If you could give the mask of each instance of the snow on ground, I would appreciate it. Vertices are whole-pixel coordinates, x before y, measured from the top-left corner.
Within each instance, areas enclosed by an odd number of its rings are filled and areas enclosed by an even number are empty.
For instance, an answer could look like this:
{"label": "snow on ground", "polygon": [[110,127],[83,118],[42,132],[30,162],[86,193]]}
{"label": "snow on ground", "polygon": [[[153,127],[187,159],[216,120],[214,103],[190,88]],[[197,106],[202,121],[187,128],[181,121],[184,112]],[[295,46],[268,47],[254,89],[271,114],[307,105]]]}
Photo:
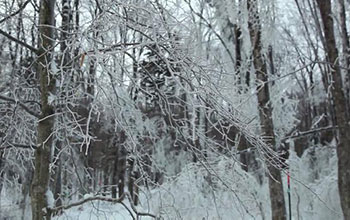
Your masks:
{"label": "snow on ground", "polygon": [[[133,219],[129,213],[122,205],[116,204],[112,204],[107,202],[99,201],[89,202],[80,207],[76,207],[64,212],[61,216],[53,218],[55,220],[131,220]],[[140,220],[147,220],[152,218],[146,217],[141,217]]]}
{"label": "snow on ground", "polygon": [[[22,213],[23,215],[21,207],[17,204],[14,204],[14,198],[19,197],[15,194],[11,194],[5,193],[5,190],[2,190],[0,194],[0,220],[14,220],[21,219]],[[8,189],[7,192],[12,191],[11,189]],[[14,195],[13,197],[11,196],[11,197],[8,195]]]}
{"label": "snow on ground", "polygon": [[[254,177],[241,170],[237,162],[230,160],[222,160],[216,164],[210,166],[211,171],[221,178],[211,178],[208,174],[208,169],[194,165],[187,166],[175,180],[164,184],[160,187],[142,194],[141,200],[143,211],[150,209],[152,214],[160,215],[165,219],[203,220],[228,219],[226,220],[238,219],[271,219],[268,185],[265,179],[264,185],[259,185]],[[289,161],[291,165],[291,194],[293,219],[304,220],[342,220],[337,185],[336,172],[337,163],[334,148],[330,147],[317,147],[314,152],[307,151],[301,159],[292,153]],[[58,219],[132,219],[123,207],[104,203],[94,203],[94,205],[88,204],[81,209],[71,210]],[[283,174],[284,186],[287,186],[287,176]],[[285,187],[286,202],[288,202],[287,191]],[[311,160],[312,156],[315,160]]]}
{"label": "snow on ground", "polygon": [[[142,188],[141,199],[141,204],[137,207],[138,211],[149,212],[157,216],[163,216],[159,219],[210,220],[221,219],[225,220],[240,219],[270,219],[270,215],[268,186],[265,180],[263,185],[259,185],[253,176],[242,171],[238,163],[232,160],[222,159],[206,168],[196,165],[189,165],[172,181],[167,182],[157,188],[149,190]],[[342,220],[337,185],[337,161],[334,147],[320,147],[313,150],[309,149],[301,159],[292,153],[289,161],[291,165],[291,187],[292,211],[293,219],[304,220]],[[84,205],[67,210],[60,216],[52,218],[56,220],[126,220],[133,219],[127,209],[119,204],[113,204],[102,201],[86,202]],[[0,208],[0,219],[12,220],[21,219],[22,211],[19,201],[20,195],[11,188],[7,188],[1,191]],[[27,210],[23,219],[30,219],[29,203],[27,199]],[[220,177],[216,178],[208,174],[208,170]],[[286,186],[287,177],[283,175],[284,186]],[[140,217],[141,220],[152,219],[149,217]],[[287,192],[285,189],[286,202],[288,202]],[[130,205],[125,201],[126,206],[130,209]]]}

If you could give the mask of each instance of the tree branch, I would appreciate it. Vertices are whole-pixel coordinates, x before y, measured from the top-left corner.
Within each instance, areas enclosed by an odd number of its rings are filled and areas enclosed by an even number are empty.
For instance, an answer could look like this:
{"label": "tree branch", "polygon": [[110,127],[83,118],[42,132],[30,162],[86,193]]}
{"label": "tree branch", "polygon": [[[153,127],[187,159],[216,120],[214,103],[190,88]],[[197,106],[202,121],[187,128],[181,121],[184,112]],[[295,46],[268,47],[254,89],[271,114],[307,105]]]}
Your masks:
{"label": "tree branch", "polygon": [[24,3],[23,3],[17,11],[4,18],[0,20],[0,24],[14,16],[21,12],[31,0],[28,0]]}
{"label": "tree branch", "polygon": [[151,217],[155,219],[156,219],[156,216],[152,214],[148,213],[138,212],[134,204],[133,205],[133,201],[130,194],[128,193],[126,193],[127,196],[129,200],[130,204],[131,207],[134,212],[136,213],[137,217],[142,216],[146,216]]}
{"label": "tree branch", "polygon": [[40,114],[29,109],[26,105],[21,102],[17,101],[14,99],[0,95],[0,99],[6,101],[17,104],[24,110],[31,115],[37,118],[40,118]]}
{"label": "tree branch", "polygon": [[[99,196],[87,198],[83,200],[65,206],[61,206],[53,208],[50,209],[51,212],[58,212],[62,210],[70,209],[70,208],[82,205],[87,202],[92,201],[96,201],[96,200],[109,202],[116,203],[121,203],[129,212],[132,215],[131,211],[128,208],[122,201],[124,200],[125,196],[125,194],[124,194],[119,198],[117,199],[113,198],[103,197]],[[126,195],[130,201],[131,209],[135,212],[136,216],[147,216],[156,219],[156,216],[152,214],[148,213],[138,212],[136,208],[132,202],[130,194],[126,193]]]}
{"label": "tree branch", "polygon": [[125,195],[122,195],[121,197],[117,199],[113,198],[103,197],[99,196],[87,198],[83,200],[79,201],[78,202],[69,204],[70,205],[55,207],[56,208],[51,208],[50,211],[55,212],[57,212],[63,210],[69,209],[73,207],[82,205],[87,202],[92,201],[98,200],[101,201],[105,201],[115,203],[121,203],[125,197]]}
{"label": "tree branch", "polygon": [[38,147],[35,145],[28,145],[22,144],[12,143],[8,143],[8,145],[3,147],[0,147],[0,150],[3,150],[12,148],[16,148],[31,149],[35,149]]}
{"label": "tree branch", "polygon": [[[325,131],[330,130],[338,129],[340,127],[336,126],[327,126],[329,127],[324,127],[315,129],[302,132],[295,132],[295,134],[293,135],[288,135],[288,136],[281,139],[282,142],[287,141],[289,139],[293,139],[302,138],[302,137],[316,133]],[[255,148],[253,147],[249,147],[249,148],[239,151],[235,152],[238,154],[239,154],[255,150]]]}
{"label": "tree branch", "polygon": [[338,129],[340,127],[336,126],[327,126],[329,127],[324,127],[311,130],[302,132],[296,132],[296,134],[295,135],[291,135],[283,138],[282,141],[284,141],[290,139],[300,138],[304,136],[310,135],[316,133],[325,131],[330,130]]}
{"label": "tree branch", "polygon": [[37,54],[38,54],[38,49],[33,47],[22,41],[21,41],[18,39],[12,36],[4,31],[0,29],[0,34],[1,34],[13,41],[23,46]]}

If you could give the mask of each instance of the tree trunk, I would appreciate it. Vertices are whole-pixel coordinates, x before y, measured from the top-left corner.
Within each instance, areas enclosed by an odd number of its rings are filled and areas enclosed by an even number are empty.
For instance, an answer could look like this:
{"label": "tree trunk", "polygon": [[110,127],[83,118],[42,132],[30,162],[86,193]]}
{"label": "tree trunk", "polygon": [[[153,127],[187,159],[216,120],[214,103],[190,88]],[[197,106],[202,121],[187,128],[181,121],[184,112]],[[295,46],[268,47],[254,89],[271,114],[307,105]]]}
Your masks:
{"label": "tree trunk", "polygon": [[[4,169],[3,168],[4,161],[3,156],[3,150],[0,150],[0,170]],[[3,184],[3,180],[4,172],[0,172],[0,195],[2,190]]]}
{"label": "tree trunk", "polygon": [[[60,57],[61,69],[64,75],[74,75],[70,72],[73,68],[72,65],[69,65],[70,59],[70,55],[68,47],[68,43],[71,23],[71,8],[69,0],[62,0],[62,11],[61,18],[62,16],[62,21],[60,37],[61,41],[60,48],[61,55]],[[56,206],[61,206],[62,204],[61,193],[62,195],[62,165],[60,153],[63,144],[62,141],[55,139],[55,145],[53,158],[56,158],[57,163],[54,169],[55,176],[53,179],[52,187]],[[55,110],[61,113],[65,110],[61,109],[64,103],[60,103],[59,108]],[[65,96],[67,92],[63,91],[63,96]],[[60,214],[60,212],[52,214]]]}
{"label": "tree trunk", "polygon": [[338,162],[338,184],[342,210],[346,220],[350,220],[350,159],[350,126],[348,122],[349,118],[346,108],[346,99],[343,90],[343,86],[340,68],[339,66],[338,53],[336,46],[334,31],[333,20],[331,8],[331,0],[317,0],[324,28],[324,33],[326,44],[327,61],[330,63],[330,72],[333,83],[332,90],[334,100],[335,108],[336,121],[339,128],[339,139],[337,148]]}
{"label": "tree trunk", "polygon": [[[272,114],[272,110],[269,91],[267,69],[266,63],[263,58],[261,36],[261,28],[258,13],[256,0],[249,0],[247,3],[251,25],[249,30],[253,49],[253,61],[256,77],[258,82],[257,93],[260,121],[262,135],[267,138],[267,143],[276,151],[276,146]],[[280,170],[269,163],[268,168],[270,173],[269,178],[269,184],[272,214],[272,220],[285,220],[287,219],[283,189]]]}
{"label": "tree trunk", "polygon": [[118,161],[118,195],[120,199],[124,194],[125,181],[126,165],[126,151],[124,150],[124,146],[122,146],[122,149],[120,149]]}
{"label": "tree trunk", "polygon": [[[62,200],[61,196],[62,192],[62,165],[61,158],[59,158],[57,163],[57,168],[55,169],[56,173],[54,180],[53,187],[54,193],[53,191],[54,198],[56,202],[55,201],[55,206],[59,207],[60,206],[62,205]],[[56,214],[61,214],[61,212],[57,212],[59,213],[53,213]]]}
{"label": "tree trunk", "polygon": [[111,190],[112,198],[117,198],[117,187],[119,180],[118,181],[119,176],[118,169],[119,153],[119,149],[117,149],[115,155],[115,157],[112,176],[112,188]]}
{"label": "tree trunk", "polygon": [[[347,30],[345,4],[344,0],[337,0],[339,1],[340,21],[340,29],[342,41],[342,50],[344,58],[343,65],[344,63],[345,68],[349,68],[346,70],[345,79],[345,83],[344,88],[345,86],[345,96],[347,100],[347,103],[350,104],[350,54],[350,47],[349,36]],[[349,105],[347,109],[350,109]]]}
{"label": "tree trunk", "polygon": [[137,206],[139,201],[139,188],[136,182],[136,180],[140,177],[139,172],[140,171],[135,170],[135,166],[136,166],[134,158],[129,158],[131,159],[128,159],[128,181],[128,190],[131,196],[131,199],[134,205]]}
{"label": "tree trunk", "polygon": [[52,135],[54,123],[54,118],[52,117],[54,110],[52,106],[48,103],[48,97],[50,93],[54,94],[55,80],[50,72],[50,64],[52,60],[52,56],[51,52],[53,49],[53,27],[55,23],[54,11],[55,1],[41,0],[40,5],[39,37],[39,49],[37,61],[38,61],[38,73],[40,78],[41,102],[41,116],[38,124],[37,139],[38,146],[35,153],[35,169],[32,184],[31,204],[32,208],[32,219],[35,220],[51,219],[50,214],[47,208],[48,205],[46,195],[49,188],[49,183],[50,175],[49,171],[52,143]]}
{"label": "tree trunk", "polygon": [[[23,197],[19,207],[20,208],[22,212],[21,215],[21,219],[24,220],[27,218],[25,214],[26,213],[27,203],[27,199],[29,194],[30,188],[30,184],[32,180],[32,171],[31,166],[26,172],[26,173],[24,177],[25,178],[22,184],[22,193]],[[1,193],[1,188],[0,191]]]}

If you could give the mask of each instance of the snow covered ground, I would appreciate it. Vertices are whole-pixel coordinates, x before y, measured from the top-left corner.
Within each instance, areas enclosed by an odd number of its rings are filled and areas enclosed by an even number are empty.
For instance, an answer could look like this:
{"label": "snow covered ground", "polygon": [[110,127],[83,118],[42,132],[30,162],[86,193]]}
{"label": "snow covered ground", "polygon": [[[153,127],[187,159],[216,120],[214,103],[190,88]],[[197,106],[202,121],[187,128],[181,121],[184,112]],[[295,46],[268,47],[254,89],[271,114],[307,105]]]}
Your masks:
{"label": "snow covered ground", "polygon": [[[114,205],[109,203],[98,201],[100,202],[90,202],[78,208],[73,208],[68,211],[64,212],[61,216],[53,218],[56,220],[132,220],[131,214],[121,205]],[[153,218],[147,217],[141,217],[139,219],[144,220]]]}
{"label": "snow covered ground", "polygon": [[[259,185],[253,176],[242,171],[238,163],[231,160],[223,159],[207,168],[196,165],[190,165],[183,169],[176,179],[157,188],[148,191],[144,189],[141,194],[141,204],[135,208],[140,212],[148,212],[164,219],[204,220],[225,219],[270,219],[269,198],[268,188],[266,180],[263,185]],[[289,161],[291,168],[292,180],[291,178],[292,211],[293,219],[302,220],[333,220],[342,219],[337,186],[337,175],[335,149],[331,147],[317,147],[313,153],[310,148],[301,159],[292,153]],[[86,202],[84,205],[66,210],[62,215],[54,217],[55,220],[105,220],[128,220],[133,218],[127,209],[120,204],[114,204],[102,201]],[[19,204],[14,204],[17,200],[15,191],[9,187],[1,191],[1,206],[0,219],[30,219],[29,203],[27,198],[25,214]],[[136,219],[135,213],[130,209],[130,205],[125,201],[126,206]],[[217,175],[219,179],[208,175],[208,168],[211,173]],[[153,219],[149,217],[140,217],[140,220]],[[288,180],[284,174],[283,181]]]}

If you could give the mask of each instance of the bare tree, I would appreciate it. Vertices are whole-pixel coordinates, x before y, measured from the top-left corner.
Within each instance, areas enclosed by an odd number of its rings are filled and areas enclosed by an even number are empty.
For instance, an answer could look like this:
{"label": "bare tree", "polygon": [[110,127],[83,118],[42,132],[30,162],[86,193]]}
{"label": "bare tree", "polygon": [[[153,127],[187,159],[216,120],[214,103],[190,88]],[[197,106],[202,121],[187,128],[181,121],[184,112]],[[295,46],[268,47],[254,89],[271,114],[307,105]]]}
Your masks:
{"label": "bare tree", "polygon": [[[257,90],[257,94],[261,129],[261,133],[266,139],[266,141],[274,151],[277,151],[277,146],[272,115],[272,109],[270,97],[269,80],[266,61],[264,59],[264,55],[262,51],[261,26],[258,11],[258,2],[255,0],[251,0],[247,2],[247,6],[249,14],[249,18],[251,23],[249,31],[251,37],[253,60],[257,82],[258,83]],[[268,169],[270,173],[269,178],[269,184],[271,204],[272,216],[272,220],[280,220],[287,219],[283,190],[280,167],[272,161],[268,165]]]}
{"label": "bare tree", "polygon": [[53,128],[54,126],[54,108],[49,102],[49,96],[55,94],[55,79],[54,74],[50,68],[53,61],[53,56],[52,52],[54,47],[54,41],[55,11],[54,13],[55,1],[42,0],[40,3],[39,28],[39,44],[37,64],[38,72],[40,80],[40,87],[41,93],[40,97],[41,101],[41,113],[38,125],[37,138],[37,148],[35,154],[35,166],[34,175],[32,183],[31,199],[32,203],[32,219],[34,220],[51,219],[51,214],[48,207],[49,193],[50,166],[51,158]]}
{"label": "bare tree", "polygon": [[326,56],[330,67],[330,75],[332,79],[332,91],[334,100],[336,117],[336,121],[339,128],[339,141],[337,145],[338,165],[338,182],[339,192],[343,213],[346,220],[350,219],[350,174],[349,170],[350,164],[350,129],[348,112],[346,107],[347,105],[343,89],[343,85],[341,73],[339,65],[339,56],[336,44],[334,30],[334,25],[331,7],[332,5],[330,0],[317,0],[323,24],[323,30],[326,44],[325,45]]}
{"label": "bare tree", "polygon": [[343,62],[345,69],[345,85],[344,83],[345,91],[345,96],[348,101],[348,105],[349,105],[350,95],[350,44],[348,31],[347,26],[347,19],[345,7],[345,1],[343,0],[338,0],[339,4],[340,18],[340,32],[342,43]]}

